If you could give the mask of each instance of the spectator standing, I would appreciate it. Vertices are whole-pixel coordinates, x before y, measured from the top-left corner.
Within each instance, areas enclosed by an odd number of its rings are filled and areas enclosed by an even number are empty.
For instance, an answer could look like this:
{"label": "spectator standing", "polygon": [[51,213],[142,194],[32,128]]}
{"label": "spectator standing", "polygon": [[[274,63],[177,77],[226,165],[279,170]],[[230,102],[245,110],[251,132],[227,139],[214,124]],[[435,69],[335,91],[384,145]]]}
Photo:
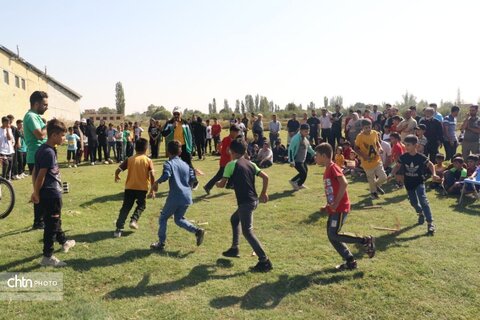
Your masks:
{"label": "spectator standing", "polygon": [[269,132],[270,144],[271,142],[274,146],[276,142],[279,138],[281,128],[281,124],[278,120],[277,122],[277,118],[276,114],[273,114],[272,117],[272,121],[270,121],[269,126]]}
{"label": "spectator standing", "polygon": [[335,150],[335,144],[340,145],[342,137],[342,131],[343,113],[340,112],[341,108],[340,105],[335,105],[335,113],[333,113],[331,118],[332,124],[332,149]]}
{"label": "spectator standing", "polygon": [[[425,155],[427,155],[432,163],[435,162],[435,157],[439,152],[439,148],[442,143],[443,139],[443,132],[442,123],[434,117],[435,110],[430,107],[425,109],[425,117],[420,120],[420,124],[424,124],[426,128],[425,135],[427,139],[427,143],[425,147]],[[478,138],[477,140],[477,147],[478,145]]]}
{"label": "spectator standing", "polygon": [[461,130],[464,131],[464,138],[462,144],[462,155],[465,160],[470,154],[470,153],[477,154],[479,153],[480,126],[480,120],[477,115],[478,111],[478,105],[471,105],[469,111],[469,115],[462,125]]}
{"label": "spectator standing", "polygon": [[445,160],[451,160],[456,152],[458,145],[458,141],[456,133],[457,117],[460,110],[458,106],[453,106],[449,115],[445,117],[443,123],[444,141],[444,145],[446,156]]}
{"label": "spectator standing", "polygon": [[287,149],[293,136],[299,131],[300,125],[299,121],[296,119],[296,115],[297,114],[293,113],[290,120],[287,123],[287,129],[288,133],[287,140]]}
{"label": "spectator standing", "polygon": [[319,130],[320,121],[317,115],[315,110],[311,110],[311,117],[307,119],[307,124],[308,124],[310,128],[309,135],[309,140],[310,144],[315,146],[318,144]]}

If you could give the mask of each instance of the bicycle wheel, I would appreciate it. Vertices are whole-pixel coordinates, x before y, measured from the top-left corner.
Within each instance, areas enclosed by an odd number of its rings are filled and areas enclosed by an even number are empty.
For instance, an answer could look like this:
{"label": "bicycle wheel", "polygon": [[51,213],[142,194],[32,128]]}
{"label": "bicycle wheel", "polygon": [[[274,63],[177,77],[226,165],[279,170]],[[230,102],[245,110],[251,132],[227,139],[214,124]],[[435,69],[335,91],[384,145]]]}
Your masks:
{"label": "bicycle wheel", "polygon": [[10,214],[14,207],[15,201],[15,195],[14,190],[12,184],[8,181],[2,178],[0,178],[0,219],[4,219],[5,218]]}

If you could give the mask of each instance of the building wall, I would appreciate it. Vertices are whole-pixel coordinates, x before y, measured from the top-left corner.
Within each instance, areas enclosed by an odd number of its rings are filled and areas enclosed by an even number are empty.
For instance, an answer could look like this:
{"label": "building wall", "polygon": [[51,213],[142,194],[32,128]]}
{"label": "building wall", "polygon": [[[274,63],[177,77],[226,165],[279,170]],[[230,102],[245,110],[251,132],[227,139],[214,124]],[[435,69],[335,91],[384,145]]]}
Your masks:
{"label": "building wall", "polygon": [[49,80],[47,86],[47,91],[49,98],[49,105],[48,116],[53,117],[64,120],[71,121],[80,120],[80,112],[79,99],[58,85],[54,82]]}
{"label": "building wall", "polygon": [[[29,108],[29,98],[31,93],[36,90],[47,91],[47,83],[44,78],[31,70],[27,69],[25,65],[15,60],[11,60],[9,56],[2,51],[0,51],[0,117],[9,114],[13,114],[16,119],[22,118]],[[4,80],[4,71],[7,71],[9,75],[9,84],[6,84]],[[16,85],[15,76],[19,77],[19,89]],[[22,78],[25,82],[25,88],[22,87]],[[47,111],[46,115],[47,119],[50,115]]]}

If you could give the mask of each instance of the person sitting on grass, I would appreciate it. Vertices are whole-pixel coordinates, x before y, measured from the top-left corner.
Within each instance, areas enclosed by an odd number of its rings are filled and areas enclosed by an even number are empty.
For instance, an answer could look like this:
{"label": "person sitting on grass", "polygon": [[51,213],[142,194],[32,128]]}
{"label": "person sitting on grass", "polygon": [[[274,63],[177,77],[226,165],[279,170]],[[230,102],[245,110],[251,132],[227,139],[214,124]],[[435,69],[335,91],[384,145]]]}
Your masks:
{"label": "person sitting on grass", "polygon": [[[436,181],[431,181],[429,186],[431,189],[440,190],[442,189],[442,185],[444,176],[444,173],[446,169],[446,167],[444,164],[445,159],[445,155],[444,155],[440,153],[436,155],[435,171],[438,178]],[[418,147],[417,150],[420,154],[421,152],[418,151]]]}
{"label": "person sitting on grass", "polygon": [[155,179],[154,174],[154,168],[152,160],[148,158],[146,154],[148,147],[148,141],[144,138],[139,138],[135,145],[136,154],[128,158],[122,162],[115,172],[115,183],[120,181],[119,173],[123,171],[128,170],[127,178],[125,184],[124,199],[116,223],[116,231],[113,233],[115,238],[121,237],[125,222],[126,219],[136,200],[137,205],[131,217],[129,227],[132,229],[138,229],[138,221],[142,213],[146,207],[146,198],[149,187],[152,188]]}
{"label": "person sitting on grass", "polygon": [[54,242],[56,241],[62,246],[63,252],[68,252],[70,248],[75,246],[75,240],[67,240],[66,236],[61,227],[62,223],[61,217],[62,205],[62,186],[59,169],[57,155],[55,147],[63,143],[66,130],[65,125],[57,119],[53,119],[47,123],[47,139],[46,143],[41,145],[35,155],[35,164],[32,175],[34,183],[34,190],[31,196],[31,201],[38,206],[45,223],[43,238],[43,257],[40,264],[44,266],[62,267],[67,265],[65,262],[61,261],[53,255],[54,249]]}
{"label": "person sitting on grass", "polygon": [[294,190],[305,189],[304,183],[307,178],[308,170],[308,166],[306,162],[307,157],[307,153],[313,157],[315,153],[308,140],[309,132],[309,124],[302,124],[300,127],[300,131],[292,138],[290,144],[288,148],[288,159],[290,166],[295,168],[298,172],[298,174],[290,180],[290,185],[291,184]]}
{"label": "person sitting on grass", "polygon": [[270,147],[270,144],[266,141],[265,141],[262,148],[258,152],[255,163],[261,168],[267,168],[273,165],[273,153]]}
{"label": "person sitting on grass", "polygon": [[257,208],[259,200],[255,186],[255,176],[259,176],[262,180],[263,184],[260,196],[260,201],[264,203],[268,201],[267,189],[269,180],[268,175],[255,165],[244,157],[247,147],[244,139],[237,139],[231,142],[230,150],[233,160],[227,164],[222,180],[216,183],[217,187],[221,188],[225,187],[228,181],[232,180],[237,200],[238,208],[232,215],[230,220],[232,228],[232,246],[226,251],[221,254],[227,257],[239,257],[239,240],[240,226],[244,236],[254,251],[259,260],[257,264],[249,270],[253,272],[269,272],[273,267],[261,244],[253,232],[253,211]]}
{"label": "person sitting on grass", "polygon": [[467,157],[466,162],[467,176],[471,177],[476,170],[477,168],[477,163],[479,160],[479,156],[477,155],[472,154]]}
{"label": "person sitting on grass", "polygon": [[464,166],[464,159],[460,157],[455,157],[452,162],[453,167],[445,172],[444,175],[443,187],[448,195],[459,195],[463,186],[463,181],[467,176],[467,170]]}
{"label": "person sitting on grass", "polygon": [[342,169],[346,168],[345,167],[345,158],[343,155],[343,149],[341,146],[337,146],[335,156],[335,163]]}
{"label": "person sitting on grass", "polygon": [[425,175],[429,172],[434,180],[438,180],[433,163],[424,155],[417,152],[417,148],[418,138],[413,135],[409,135],[404,138],[405,146],[407,152],[400,156],[389,178],[394,178],[401,168],[403,167],[404,177],[404,182],[405,186],[411,206],[415,209],[418,215],[418,224],[423,225],[426,219],[427,223],[427,231],[429,235],[433,235],[436,231],[431,210],[425,189]]}
{"label": "person sitting on grass", "polygon": [[347,189],[348,183],[339,166],[332,160],[333,152],[332,147],[327,143],[322,143],[315,148],[316,154],[315,160],[318,165],[325,166],[325,169],[323,177],[325,193],[327,201],[325,208],[328,213],[327,228],[327,235],[330,242],[335,249],[342,257],[346,262],[335,267],[338,271],[357,269],[357,263],[346,244],[347,243],[355,243],[363,245],[369,258],[373,258],[376,250],[375,245],[375,238],[372,236],[361,236],[361,237],[346,233],[340,233],[342,227],[350,211],[350,203]]}
{"label": "person sitting on grass", "polygon": [[288,155],[286,147],[283,145],[281,139],[277,139],[275,142],[275,145],[272,150],[273,154],[273,158],[275,163],[287,163],[288,161]]}
{"label": "person sitting on grass", "polygon": [[192,195],[191,184],[196,178],[193,169],[179,157],[182,151],[181,143],[176,140],[172,140],[167,144],[167,149],[169,160],[165,162],[162,175],[154,184],[151,193],[153,198],[154,192],[158,191],[158,184],[168,181],[170,190],[164,206],[160,214],[158,235],[159,241],[151,244],[150,248],[156,250],[162,251],[165,249],[167,225],[168,219],[174,215],[174,220],[177,225],[191,233],[195,234],[196,240],[196,245],[199,246],[203,243],[205,230],[194,225],[185,218],[185,214],[192,202]]}

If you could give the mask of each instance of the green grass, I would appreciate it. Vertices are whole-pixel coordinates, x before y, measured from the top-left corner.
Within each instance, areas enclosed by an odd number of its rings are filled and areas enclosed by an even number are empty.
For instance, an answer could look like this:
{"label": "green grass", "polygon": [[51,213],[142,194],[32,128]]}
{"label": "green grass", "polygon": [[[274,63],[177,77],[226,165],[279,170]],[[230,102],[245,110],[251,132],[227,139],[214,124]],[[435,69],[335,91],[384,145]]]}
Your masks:
{"label": "green grass", "polygon": [[[246,271],[257,261],[246,241],[241,239],[241,259],[221,260],[221,252],[229,247],[231,240],[229,217],[236,207],[233,191],[214,189],[210,196],[205,197],[201,188],[194,192],[194,203],[187,212],[187,217],[198,222],[208,222],[204,245],[196,248],[193,236],[169,221],[167,253],[161,254],[150,251],[149,244],[156,240],[159,213],[167,191],[167,184],[161,184],[158,199],[147,201],[147,208],[140,221],[140,229],[119,239],[113,239],[114,223],[121,205],[125,174],[117,185],[113,181],[115,165],[97,165],[72,169],[62,168],[62,179],[70,183],[70,194],[64,194],[63,227],[69,237],[77,241],[77,246],[67,254],[57,252],[57,256],[69,264],[65,269],[57,270],[38,266],[42,249],[42,231],[26,231],[32,224],[32,205],[27,203],[31,188],[30,179],[14,182],[17,195],[17,202],[14,212],[0,223],[0,271],[40,271],[63,272],[65,282],[63,302],[0,302],[0,319],[322,319],[476,319],[480,310],[479,233],[480,208],[478,204],[457,208],[455,198],[439,198],[434,191],[428,193],[438,231],[434,237],[425,236],[427,226],[416,226],[416,216],[409,204],[404,190],[391,191],[372,204],[382,205],[381,209],[361,209],[372,203],[368,197],[367,183],[361,179],[349,183],[349,193],[353,208],[343,230],[363,234],[372,234],[377,237],[377,256],[371,260],[362,255],[361,248],[351,247],[359,262],[359,270],[337,274],[331,269],[342,260],[328,242],[326,235],[326,216],[318,212],[325,201],[322,179],[323,168],[311,166],[306,184],[311,188],[292,194],[288,181],[296,172],[287,165],[275,165],[266,171],[270,177],[270,202],[259,206],[254,215],[256,233],[274,264],[274,270],[267,274],[253,274]],[[218,169],[218,157],[210,157],[204,161],[195,161],[194,165],[206,173],[199,179],[202,186]],[[375,230],[373,226],[394,228],[398,221],[401,229],[397,233]],[[159,176],[165,158],[154,162]],[[60,150],[60,161],[64,160],[66,153]]]}

